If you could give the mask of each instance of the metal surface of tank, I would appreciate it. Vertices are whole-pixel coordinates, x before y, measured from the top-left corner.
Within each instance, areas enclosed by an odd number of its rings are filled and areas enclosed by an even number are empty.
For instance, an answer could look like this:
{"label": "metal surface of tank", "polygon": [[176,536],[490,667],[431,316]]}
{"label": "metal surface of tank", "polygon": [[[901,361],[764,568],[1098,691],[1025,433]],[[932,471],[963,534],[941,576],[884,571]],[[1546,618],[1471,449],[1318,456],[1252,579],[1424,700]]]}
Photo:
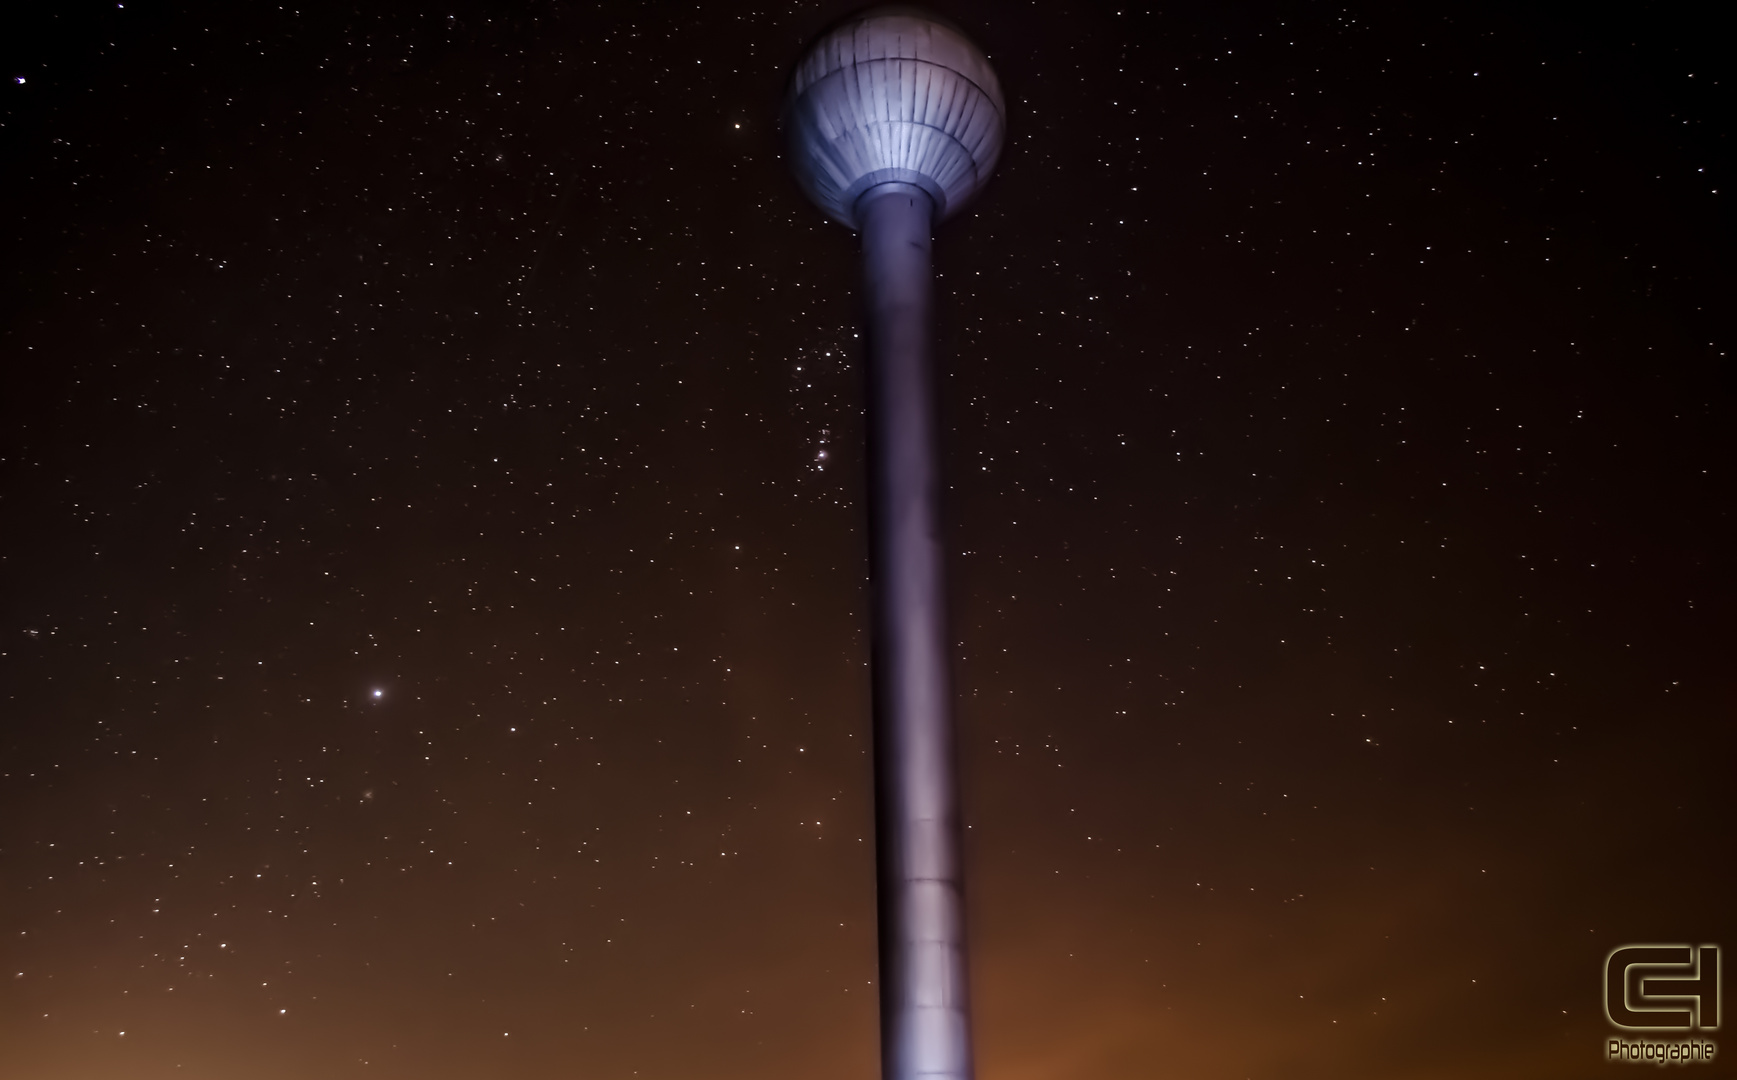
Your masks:
{"label": "metal surface of tank", "polygon": [[899,181],[921,187],[934,202],[936,221],[944,220],[966,203],[993,171],[1003,144],[1005,106],[999,82],[984,55],[961,32],[931,16],[908,9],[875,9],[846,20],[825,34],[807,52],[792,77],[786,117],[796,176],[810,198],[837,220],[858,229],[857,204],[863,193],[880,184]]}

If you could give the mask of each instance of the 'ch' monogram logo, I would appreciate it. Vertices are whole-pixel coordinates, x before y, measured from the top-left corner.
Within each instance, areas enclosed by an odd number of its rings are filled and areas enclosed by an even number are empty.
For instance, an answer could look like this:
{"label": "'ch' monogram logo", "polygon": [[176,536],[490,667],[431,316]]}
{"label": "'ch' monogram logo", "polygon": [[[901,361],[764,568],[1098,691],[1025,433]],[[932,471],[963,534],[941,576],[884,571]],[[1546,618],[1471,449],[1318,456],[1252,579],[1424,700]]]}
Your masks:
{"label": "'ch' monogram logo", "polygon": [[1719,947],[1714,945],[1634,945],[1614,949],[1607,958],[1605,972],[1605,1006],[1607,1018],[1615,1027],[1642,1030],[1716,1030],[1719,1025]]}

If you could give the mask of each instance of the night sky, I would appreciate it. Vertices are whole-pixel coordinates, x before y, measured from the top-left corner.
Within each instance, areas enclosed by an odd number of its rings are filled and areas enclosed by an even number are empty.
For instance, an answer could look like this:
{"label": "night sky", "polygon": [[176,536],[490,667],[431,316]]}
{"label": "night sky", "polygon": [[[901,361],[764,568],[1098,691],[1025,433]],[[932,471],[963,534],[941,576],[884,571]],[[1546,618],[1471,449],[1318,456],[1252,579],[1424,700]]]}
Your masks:
{"label": "night sky", "polygon": [[[776,118],[789,65],[846,4],[172,5],[127,2],[24,7],[0,31],[0,362],[0,1075],[9,1078],[841,1078],[877,1076],[858,241],[803,200],[782,159]],[[995,180],[935,241],[977,1043],[982,1079],[1584,1077],[1604,1069],[1603,958],[1626,942],[1736,942],[1732,808],[1731,67],[1717,6],[1213,5],[1160,8],[945,3],[991,57],[1008,92],[1010,142]]]}

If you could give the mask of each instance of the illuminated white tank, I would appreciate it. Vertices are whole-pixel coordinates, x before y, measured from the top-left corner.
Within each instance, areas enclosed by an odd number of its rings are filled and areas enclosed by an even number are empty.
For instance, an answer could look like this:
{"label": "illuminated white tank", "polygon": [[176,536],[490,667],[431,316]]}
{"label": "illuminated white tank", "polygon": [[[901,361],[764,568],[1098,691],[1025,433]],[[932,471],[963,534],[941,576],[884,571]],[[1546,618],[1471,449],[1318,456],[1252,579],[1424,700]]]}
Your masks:
{"label": "illuminated white tank", "polygon": [[859,229],[858,204],[864,192],[884,183],[908,183],[925,191],[934,203],[934,221],[944,220],[969,201],[993,171],[1004,141],[1005,105],[999,81],[983,53],[957,29],[912,9],[880,8],[861,13],[837,25],[814,44],[793,73],[785,121],[796,177],[812,200],[845,225]]}

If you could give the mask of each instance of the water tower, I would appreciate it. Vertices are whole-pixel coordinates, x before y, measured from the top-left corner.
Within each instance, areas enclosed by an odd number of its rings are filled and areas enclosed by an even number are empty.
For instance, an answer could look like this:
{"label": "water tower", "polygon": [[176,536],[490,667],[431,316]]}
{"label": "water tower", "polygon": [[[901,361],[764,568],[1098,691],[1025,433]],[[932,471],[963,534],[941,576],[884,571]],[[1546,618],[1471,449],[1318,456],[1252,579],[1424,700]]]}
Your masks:
{"label": "water tower", "polygon": [[819,37],[794,70],[787,104],[786,127],[793,166],[804,190],[825,212],[862,235],[866,300],[877,847],[882,1073],[885,1080],[971,1080],[972,1068],[962,894],[961,841],[951,706],[935,372],[931,355],[931,232],[970,200],[992,172],[1004,140],[1005,101],[989,61],[960,30],[917,9],[877,8],[852,16]]}

